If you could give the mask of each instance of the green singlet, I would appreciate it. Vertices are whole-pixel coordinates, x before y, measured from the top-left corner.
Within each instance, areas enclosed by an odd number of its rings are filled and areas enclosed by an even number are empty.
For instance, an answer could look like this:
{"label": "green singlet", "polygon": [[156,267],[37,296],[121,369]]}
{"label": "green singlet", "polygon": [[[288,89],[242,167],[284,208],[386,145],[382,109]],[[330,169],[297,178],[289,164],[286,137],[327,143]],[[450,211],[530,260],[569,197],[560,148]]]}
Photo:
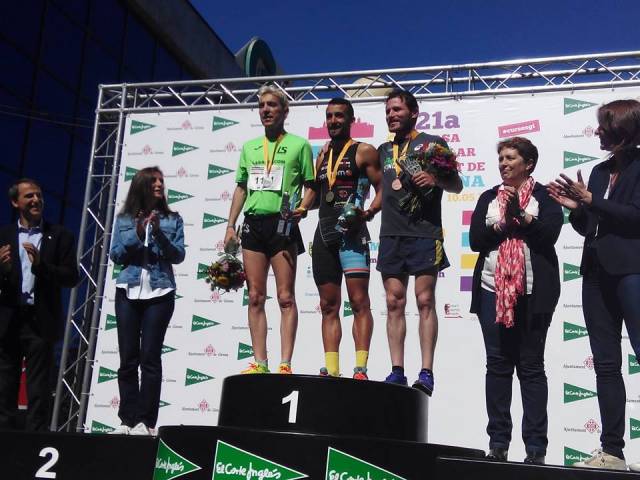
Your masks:
{"label": "green singlet", "polygon": [[[263,215],[274,214],[280,212],[283,192],[288,192],[291,198],[296,193],[299,204],[302,198],[302,186],[304,182],[311,182],[315,179],[311,145],[303,138],[286,132],[277,146],[277,150],[274,156],[274,151],[277,141],[268,141],[268,159],[273,158],[273,165],[271,171],[274,175],[275,179],[270,178],[268,182],[262,182],[261,178],[255,178],[255,174],[264,169],[265,165],[265,159],[263,149],[264,136],[246,142],[243,146],[238,168],[236,174],[236,183],[246,183],[248,195],[244,207],[244,214]],[[263,185],[262,189],[251,188],[258,185]],[[282,178],[278,182],[278,174]],[[279,188],[273,186],[278,184]]]}

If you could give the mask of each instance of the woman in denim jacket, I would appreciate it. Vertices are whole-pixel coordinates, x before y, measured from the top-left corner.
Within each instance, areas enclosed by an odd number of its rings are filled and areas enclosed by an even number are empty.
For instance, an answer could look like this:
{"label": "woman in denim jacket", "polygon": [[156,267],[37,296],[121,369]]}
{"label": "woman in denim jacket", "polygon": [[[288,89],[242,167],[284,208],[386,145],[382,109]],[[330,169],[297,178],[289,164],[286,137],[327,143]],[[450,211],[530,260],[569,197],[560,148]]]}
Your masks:
{"label": "woman in denim jacket", "polygon": [[[120,360],[118,379],[120,398],[119,416],[122,424],[112,432],[119,434],[148,435],[157,422],[162,375],[161,350],[165,334],[174,309],[176,287],[172,265],[181,263],[185,257],[183,222],[181,216],[169,209],[165,195],[163,174],[158,167],[148,167],[137,172],[133,179],[124,205],[115,222],[110,255],[112,262],[124,266],[117,279],[115,304]],[[138,383],[138,367],[141,371],[141,379]]]}

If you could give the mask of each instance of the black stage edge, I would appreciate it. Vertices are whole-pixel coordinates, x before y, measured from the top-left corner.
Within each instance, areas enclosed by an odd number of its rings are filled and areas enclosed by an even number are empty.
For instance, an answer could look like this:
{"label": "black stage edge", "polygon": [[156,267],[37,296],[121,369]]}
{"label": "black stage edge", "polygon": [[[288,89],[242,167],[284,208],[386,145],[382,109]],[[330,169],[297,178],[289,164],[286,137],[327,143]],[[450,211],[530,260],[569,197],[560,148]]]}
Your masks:
{"label": "black stage edge", "polygon": [[415,442],[376,439],[351,436],[336,436],[295,433],[284,433],[224,427],[178,426],[166,426],[159,429],[159,441],[154,480],[170,480],[180,475],[186,480],[196,480],[237,479],[241,478],[290,480],[305,478],[317,480],[403,480],[423,480],[434,479],[436,457],[440,455],[483,458],[484,451]]}
{"label": "black stage edge", "polygon": [[512,462],[495,462],[484,460],[464,458],[448,458],[444,456],[436,460],[435,480],[476,480],[480,479],[503,480],[616,480],[639,478],[638,473],[597,469],[590,469],[552,465],[538,466]]}
{"label": "black stage edge", "polygon": [[336,435],[349,435],[421,442],[427,442],[427,430],[428,396],[421,391],[408,387],[374,381],[359,381],[351,379],[302,375],[255,375],[232,375],[224,380],[221,395],[218,424],[224,426],[274,431]]}
{"label": "black stage edge", "polygon": [[68,480],[127,480],[132,479],[149,480],[153,478],[157,446],[157,439],[149,437],[140,437],[113,435],[73,433],[57,433],[49,432],[35,433],[6,430],[0,430],[0,479],[5,480],[24,480],[45,479]]}

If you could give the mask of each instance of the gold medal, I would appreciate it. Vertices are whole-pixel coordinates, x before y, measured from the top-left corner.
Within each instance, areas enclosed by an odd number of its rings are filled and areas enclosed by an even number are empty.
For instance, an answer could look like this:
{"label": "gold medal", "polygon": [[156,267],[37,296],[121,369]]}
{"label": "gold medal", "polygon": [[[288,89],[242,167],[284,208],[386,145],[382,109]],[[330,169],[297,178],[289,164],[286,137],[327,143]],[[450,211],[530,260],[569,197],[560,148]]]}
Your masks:
{"label": "gold medal", "polygon": [[332,203],[334,200],[335,196],[333,191],[328,191],[325,196],[325,201],[328,203]]}
{"label": "gold medal", "polygon": [[391,186],[393,190],[398,191],[402,189],[402,182],[400,181],[401,180],[397,178],[393,180]]}

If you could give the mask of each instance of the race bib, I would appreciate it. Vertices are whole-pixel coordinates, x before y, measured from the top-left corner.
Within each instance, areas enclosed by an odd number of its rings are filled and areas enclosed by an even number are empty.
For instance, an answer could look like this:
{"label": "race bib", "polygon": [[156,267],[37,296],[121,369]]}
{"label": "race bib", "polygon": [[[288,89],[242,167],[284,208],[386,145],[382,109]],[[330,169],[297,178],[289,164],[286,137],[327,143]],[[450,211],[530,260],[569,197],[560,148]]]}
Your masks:
{"label": "race bib", "polygon": [[250,190],[259,191],[267,190],[268,191],[280,191],[282,187],[283,173],[283,169],[278,165],[273,165],[269,174],[268,175],[263,166],[254,166],[250,168],[248,186]]}

